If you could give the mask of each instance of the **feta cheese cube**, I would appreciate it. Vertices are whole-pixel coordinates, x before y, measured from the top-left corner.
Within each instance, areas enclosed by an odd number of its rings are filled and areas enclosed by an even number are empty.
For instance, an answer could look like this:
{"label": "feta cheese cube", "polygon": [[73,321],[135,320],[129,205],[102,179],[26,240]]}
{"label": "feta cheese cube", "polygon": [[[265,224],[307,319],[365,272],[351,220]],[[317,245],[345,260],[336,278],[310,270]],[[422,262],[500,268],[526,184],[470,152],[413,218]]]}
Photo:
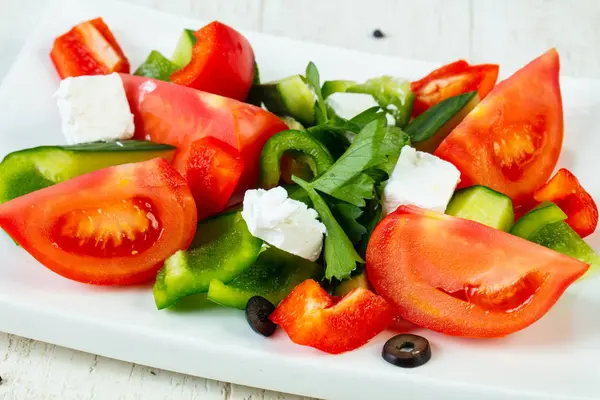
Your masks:
{"label": "feta cheese cube", "polygon": [[396,210],[400,205],[413,205],[423,208],[444,213],[457,185],[460,181],[460,173],[454,165],[431,154],[418,151],[409,146],[405,146],[401,151],[399,159],[383,192],[383,211],[386,215]]}
{"label": "feta cheese cube", "polygon": [[134,119],[129,107],[122,81],[117,73],[107,75],[70,77],[61,81],[60,86],[55,95],[57,102],[62,123],[62,130],[68,144],[75,144],[99,141],[110,141],[130,139],[134,133]]}
{"label": "feta cheese cube", "polygon": [[326,233],[326,228],[317,218],[317,212],[300,201],[289,199],[286,190],[280,186],[267,191],[262,189],[246,191],[244,198],[242,215],[252,235],[261,239],[273,246],[306,259],[313,261],[318,259],[323,247],[323,237]]}

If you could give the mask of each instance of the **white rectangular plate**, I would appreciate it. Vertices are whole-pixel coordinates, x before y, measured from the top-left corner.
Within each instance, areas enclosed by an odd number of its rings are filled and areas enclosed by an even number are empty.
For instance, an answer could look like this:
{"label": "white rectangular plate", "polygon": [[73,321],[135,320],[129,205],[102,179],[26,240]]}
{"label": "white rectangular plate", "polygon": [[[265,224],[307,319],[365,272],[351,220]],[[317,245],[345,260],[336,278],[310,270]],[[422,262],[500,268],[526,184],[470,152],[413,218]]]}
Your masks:
{"label": "white rectangular plate", "polygon": [[[454,398],[464,400],[519,398],[538,399],[600,399],[600,277],[592,278],[574,285],[542,320],[522,332],[498,340],[471,340],[449,337],[425,330],[416,330],[432,342],[433,358],[426,366],[412,370],[398,369],[383,361],[380,354],[383,343],[393,333],[385,332],[359,350],[332,357],[309,348],[293,345],[282,331],[269,340],[252,333],[240,311],[208,306],[200,310],[156,311],[149,287],[125,288],[92,287],[69,281],[54,274],[39,264],[22,249],[15,246],[6,235],[1,235],[0,330],[92,353],[169,370],[257,387],[330,399],[428,399]],[[67,6],[57,7],[33,35],[2,84],[0,92],[0,155],[22,148],[46,144],[63,143],[53,94],[60,82],[48,56],[53,39],[76,23],[92,17],[103,16],[124,48],[134,67],[154,48],[170,55],[182,29],[201,27],[205,22],[166,15],[124,4],[97,1],[92,3],[74,1]],[[254,47],[264,81],[302,72],[308,61],[314,60],[324,79],[365,79],[385,73],[411,79],[422,76],[436,66],[426,63],[366,54],[274,37],[252,32],[244,32]],[[562,78],[566,124],[566,140],[560,164],[572,170],[596,199],[600,200],[599,160],[600,144],[600,81]],[[594,248],[599,248],[600,236],[589,238]]]}

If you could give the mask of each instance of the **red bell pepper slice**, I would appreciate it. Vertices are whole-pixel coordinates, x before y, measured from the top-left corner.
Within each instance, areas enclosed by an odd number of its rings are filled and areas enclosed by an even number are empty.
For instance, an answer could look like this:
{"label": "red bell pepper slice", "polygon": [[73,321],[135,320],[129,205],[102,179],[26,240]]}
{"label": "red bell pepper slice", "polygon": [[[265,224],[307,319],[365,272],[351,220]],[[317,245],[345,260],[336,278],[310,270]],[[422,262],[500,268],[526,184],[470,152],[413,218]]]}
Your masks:
{"label": "red bell pepper slice", "polygon": [[244,170],[244,164],[239,151],[230,145],[214,137],[205,137],[191,143],[186,151],[182,152],[175,158],[174,165],[176,169],[182,173],[190,188],[198,209],[198,219],[201,220],[224,210],[236,187]]}
{"label": "red bell pepper slice", "polygon": [[392,323],[394,316],[393,310],[383,298],[364,288],[354,289],[340,300],[332,298],[315,280],[306,280],[295,288],[278,306],[270,317],[272,321],[281,326],[294,343],[313,347],[322,351],[333,354],[337,354],[355,349],[363,345],[385,329]]}
{"label": "red bell pepper slice", "polygon": [[253,81],[255,69],[254,65],[255,59],[253,49],[245,37],[232,28],[215,20],[194,33],[197,39],[192,50],[192,59],[185,67],[171,74],[170,80],[174,83],[242,101],[246,99]]}
{"label": "red bell pepper slice", "polygon": [[129,73],[130,65],[122,50],[111,31],[101,17],[78,24],[68,32],[60,36],[55,40],[50,55],[58,73],[62,79],[72,76],[109,74],[115,72]]}
{"label": "red bell pepper slice", "polygon": [[597,227],[599,215],[597,206],[592,197],[582,186],[576,177],[569,170],[562,168],[548,182],[534,193],[534,198],[536,202],[551,201],[558,205],[565,213],[569,217],[564,221],[583,238],[593,233]]}
{"label": "red bell pepper slice", "polygon": [[448,98],[468,92],[477,90],[480,101],[492,90],[498,77],[499,70],[499,66],[495,64],[469,65],[465,60],[459,60],[450,64],[444,66],[430,73],[422,79],[411,83],[411,89],[415,94],[415,99],[413,107],[413,117],[418,116],[432,106]]}

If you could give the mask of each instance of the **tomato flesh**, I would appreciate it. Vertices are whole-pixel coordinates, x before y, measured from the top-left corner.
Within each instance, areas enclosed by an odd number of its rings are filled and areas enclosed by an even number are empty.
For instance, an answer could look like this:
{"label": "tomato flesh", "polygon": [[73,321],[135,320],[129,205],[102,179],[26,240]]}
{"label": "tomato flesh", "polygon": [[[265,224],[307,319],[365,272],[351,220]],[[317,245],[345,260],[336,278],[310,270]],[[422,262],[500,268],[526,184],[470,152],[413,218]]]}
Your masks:
{"label": "tomato flesh", "polygon": [[288,128],[276,115],[257,107],[231,99],[181,86],[146,78],[122,74],[122,78],[132,112],[134,116],[136,129],[135,135],[137,139],[170,144],[178,148],[174,161],[176,168],[180,173],[185,174],[185,162],[189,157],[193,142],[206,137],[213,137],[231,146],[239,152],[244,166],[234,193],[241,193],[257,184],[260,170],[259,160],[262,149],[269,138],[276,133]]}
{"label": "tomato flesh", "polygon": [[563,114],[559,80],[559,58],[555,50],[550,50],[496,86],[492,91],[454,130],[437,148],[435,155],[452,163],[461,171],[461,183],[458,187],[465,187],[477,184],[487,186],[511,197],[517,206],[531,196],[533,192],[546,182],[556,165],[561,150],[563,138]]}
{"label": "tomato flesh", "polygon": [[472,221],[424,210],[414,206],[401,206],[378,225],[369,242],[366,263],[367,276],[377,293],[393,304],[402,317],[420,326],[452,335],[471,337],[499,337],[521,330],[539,319],[548,311],[570,284],[583,275],[590,265],[509,234]]}
{"label": "tomato flesh", "polygon": [[494,64],[487,64],[470,66],[465,60],[460,60],[444,66],[432,72],[420,80],[411,83],[411,89],[415,94],[415,100],[413,108],[413,117],[416,117],[434,105],[442,101],[454,96],[473,91],[477,91],[480,100],[486,97],[488,93],[492,90],[496,82],[499,71],[499,66]]}
{"label": "tomato flesh", "polygon": [[134,255],[147,250],[156,242],[163,230],[161,221],[157,217],[151,200],[147,198],[134,198],[121,200],[104,205],[100,208],[86,208],[73,210],[58,218],[52,231],[51,238],[60,248],[68,252],[83,255],[92,255],[96,257],[120,257],[130,255]]}
{"label": "tomato flesh", "polygon": [[27,251],[42,264],[62,276],[85,283],[108,285],[141,283],[154,279],[164,260],[179,250],[186,249],[193,239],[197,222],[197,211],[192,195],[184,179],[162,157],[135,164],[126,164],[95,171],[14,199],[0,205],[0,226]]}

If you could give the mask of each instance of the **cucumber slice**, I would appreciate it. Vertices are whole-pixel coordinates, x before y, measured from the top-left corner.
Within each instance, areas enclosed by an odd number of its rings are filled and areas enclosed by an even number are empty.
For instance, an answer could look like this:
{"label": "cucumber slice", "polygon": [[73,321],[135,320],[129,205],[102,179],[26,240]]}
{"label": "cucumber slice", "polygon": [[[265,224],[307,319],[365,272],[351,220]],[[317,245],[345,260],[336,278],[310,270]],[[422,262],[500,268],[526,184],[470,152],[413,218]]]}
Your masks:
{"label": "cucumber slice", "polygon": [[0,204],[15,198],[87,173],[111,166],[144,161],[159,157],[172,161],[175,151],[173,146],[142,141],[132,141],[88,143],[70,146],[43,146],[22,150],[8,154],[0,164]]}
{"label": "cucumber slice", "polygon": [[417,117],[404,128],[405,132],[410,135],[412,145],[418,150],[426,152],[433,153],[439,145],[448,135],[466,116],[479,102],[479,98],[476,92],[470,92],[449,98],[435,105]]}
{"label": "cucumber slice", "polygon": [[291,116],[305,126],[312,126],[315,122],[315,95],[301,75],[294,75],[276,82],[266,83],[255,86],[256,97],[259,98],[268,110],[280,116]]}
{"label": "cucumber slice", "polygon": [[254,296],[261,296],[267,299],[272,303],[276,305],[288,295],[294,287],[307,279],[313,279],[320,280],[324,274],[321,266],[315,263],[273,247],[271,247],[260,254],[254,265],[236,277],[230,282],[226,284],[218,280],[211,280],[208,292],[208,299],[219,304],[233,308],[244,309],[248,300]]}
{"label": "cucumber slice", "polygon": [[484,186],[478,185],[456,191],[447,207],[446,214],[475,221],[499,230],[505,231],[509,231],[513,225],[514,221],[514,214],[512,200],[507,196]]}
{"label": "cucumber slice", "polygon": [[179,69],[179,66],[170,61],[159,52],[155,50],[153,50],[142,64],[138,68],[134,73],[134,75],[153,78],[164,81],[169,81],[170,77],[175,71]]}
{"label": "cucumber slice", "polygon": [[181,68],[185,67],[190,61],[192,57],[192,49],[197,40],[194,35],[194,31],[189,29],[184,29],[177,44],[176,48],[172,56],[172,62],[177,65]]}
{"label": "cucumber slice", "polygon": [[567,216],[557,205],[551,202],[544,202],[523,216],[519,220],[510,231],[510,233],[528,240],[540,229],[546,225],[566,220]]}
{"label": "cucumber slice", "polygon": [[171,306],[184,297],[205,292],[209,289],[210,280],[216,279],[226,283],[230,281],[254,264],[261,250],[263,241],[251,235],[239,211],[218,216],[200,223],[197,228],[197,233],[191,246],[187,251],[180,250],[166,260],[164,266],[158,273],[153,290],[156,305],[159,310]]}

